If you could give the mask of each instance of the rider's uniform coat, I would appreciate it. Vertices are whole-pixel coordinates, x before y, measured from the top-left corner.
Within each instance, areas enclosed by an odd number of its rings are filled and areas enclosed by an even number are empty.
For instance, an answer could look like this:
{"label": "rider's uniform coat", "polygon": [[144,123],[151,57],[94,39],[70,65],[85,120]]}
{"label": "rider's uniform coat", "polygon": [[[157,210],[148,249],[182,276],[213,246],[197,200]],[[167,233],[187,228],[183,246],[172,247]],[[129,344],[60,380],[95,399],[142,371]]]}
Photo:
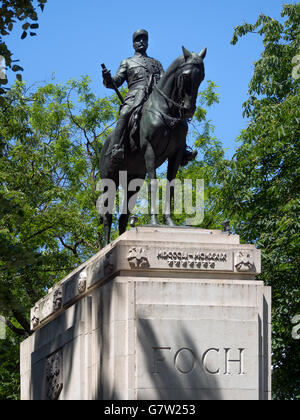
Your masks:
{"label": "rider's uniform coat", "polygon": [[[124,103],[121,108],[120,117],[125,117],[125,115],[131,114],[132,110],[139,106],[146,96],[150,94],[154,83],[155,85],[164,73],[163,67],[160,62],[157,60],[140,53],[135,53],[135,55],[122,61],[118,70],[114,77],[111,77],[118,88],[126,81],[127,82],[129,91],[125,98]],[[104,82],[104,85],[109,88],[112,88],[111,83]]]}

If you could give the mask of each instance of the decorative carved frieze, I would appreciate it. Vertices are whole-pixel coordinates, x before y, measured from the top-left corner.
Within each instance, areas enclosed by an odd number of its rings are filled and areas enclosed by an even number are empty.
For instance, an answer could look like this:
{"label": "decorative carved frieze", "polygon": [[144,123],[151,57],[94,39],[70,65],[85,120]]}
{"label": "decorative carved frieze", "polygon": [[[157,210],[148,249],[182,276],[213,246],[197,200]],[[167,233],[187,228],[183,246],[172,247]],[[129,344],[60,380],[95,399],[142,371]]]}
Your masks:
{"label": "decorative carved frieze", "polygon": [[49,400],[58,400],[59,397],[63,388],[63,350],[61,349],[56,352],[48,357],[46,361],[46,398]]}
{"label": "decorative carved frieze", "polygon": [[62,290],[63,289],[59,288],[55,290],[53,296],[53,311],[57,311],[57,310],[61,309],[62,305]]}
{"label": "decorative carved frieze", "polygon": [[39,307],[37,304],[31,311],[31,328],[36,328],[39,324],[40,318],[39,311]]}
{"label": "decorative carved frieze", "polygon": [[241,250],[237,252],[235,252],[235,267],[237,271],[242,272],[246,272],[255,271],[254,259],[253,252],[252,252],[248,250]]}
{"label": "decorative carved frieze", "polygon": [[50,292],[47,296],[40,301],[39,306],[39,320],[40,322],[62,308],[62,291],[61,287],[57,287],[54,291]]}
{"label": "decorative carved frieze", "polygon": [[[173,229],[149,230],[149,241],[145,230],[145,238],[139,233],[128,231],[129,239],[120,240],[101,251],[50,290],[47,296],[41,299],[31,311],[31,323],[32,329],[37,329],[55,316],[62,312],[62,308],[66,309],[80,299],[90,290],[95,287],[100,287],[104,281],[129,269],[143,271],[149,269],[162,272],[179,270],[193,272],[191,271],[236,273],[236,277],[241,278],[240,274],[252,274],[260,272],[260,252],[253,246],[241,245],[234,235],[217,234],[210,231],[204,232],[200,229],[198,233],[201,237],[199,243],[195,240],[197,231],[187,229],[183,231]],[[171,237],[174,231],[174,239],[168,240],[162,235],[166,232]],[[202,234],[209,238],[207,242],[203,242]]]}
{"label": "decorative carved frieze", "polygon": [[80,294],[85,292],[87,283],[87,274],[86,270],[85,270],[80,273],[78,281],[78,291]]}
{"label": "decorative carved frieze", "polygon": [[129,252],[127,256],[127,259],[131,268],[137,269],[138,268],[146,268],[150,266],[147,254],[145,249],[141,247],[133,247],[129,249]]}

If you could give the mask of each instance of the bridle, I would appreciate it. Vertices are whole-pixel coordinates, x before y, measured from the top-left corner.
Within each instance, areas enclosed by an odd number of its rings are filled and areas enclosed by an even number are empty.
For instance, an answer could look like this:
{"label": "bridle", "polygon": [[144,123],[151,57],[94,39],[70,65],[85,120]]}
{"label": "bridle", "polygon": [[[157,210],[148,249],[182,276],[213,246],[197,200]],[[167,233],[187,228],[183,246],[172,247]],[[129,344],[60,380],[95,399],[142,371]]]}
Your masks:
{"label": "bridle", "polygon": [[176,102],[167,96],[164,92],[159,89],[157,85],[154,85],[154,87],[164,99],[167,99],[165,100],[175,106],[181,110],[185,109],[183,108],[185,107],[181,105]]}

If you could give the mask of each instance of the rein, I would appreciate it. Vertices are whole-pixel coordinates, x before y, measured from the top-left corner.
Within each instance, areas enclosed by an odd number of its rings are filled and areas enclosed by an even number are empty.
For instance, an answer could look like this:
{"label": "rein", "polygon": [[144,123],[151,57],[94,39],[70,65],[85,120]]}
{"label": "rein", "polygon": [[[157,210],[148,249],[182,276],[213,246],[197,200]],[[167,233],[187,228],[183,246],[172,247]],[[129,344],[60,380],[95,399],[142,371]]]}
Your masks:
{"label": "rein", "polygon": [[159,89],[157,85],[154,85],[154,87],[160,94],[162,96],[169,102],[173,104],[175,106],[181,110],[185,107],[177,103],[167,96],[164,92]]}
{"label": "rein", "polygon": [[[189,122],[192,120],[187,118],[182,117],[182,115],[181,111],[185,109],[184,106],[179,104],[169,97],[155,84],[153,87],[153,91],[155,89],[167,102],[173,105],[177,108],[179,109],[179,117],[172,117],[167,114],[166,114],[160,110],[154,110],[146,109],[146,111],[151,112],[161,117],[166,125],[170,128],[174,128],[177,123],[181,121]],[[192,61],[185,63],[181,64],[178,68],[182,68],[189,65],[193,65],[199,67],[200,67],[198,60],[192,60]]]}
{"label": "rein", "polygon": [[[156,83],[154,86],[154,87],[158,92],[166,101],[170,103],[176,107],[181,111],[184,110],[184,106],[181,105],[176,102],[172,99],[167,96],[160,88],[159,89]],[[193,65],[198,67],[200,66],[198,62],[198,61],[191,60],[190,62],[181,64],[179,68],[182,68],[189,65]]]}

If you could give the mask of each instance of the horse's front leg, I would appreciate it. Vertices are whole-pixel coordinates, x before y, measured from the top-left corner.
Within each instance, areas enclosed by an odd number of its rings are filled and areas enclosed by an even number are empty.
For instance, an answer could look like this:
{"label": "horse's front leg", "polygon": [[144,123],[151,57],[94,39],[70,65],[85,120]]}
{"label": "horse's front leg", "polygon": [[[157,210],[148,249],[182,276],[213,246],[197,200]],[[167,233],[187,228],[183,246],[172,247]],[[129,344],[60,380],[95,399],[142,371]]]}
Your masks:
{"label": "horse's front leg", "polygon": [[104,247],[110,243],[111,230],[113,213],[114,209],[114,205],[116,194],[116,190],[118,186],[114,180],[104,179],[101,189],[103,188],[102,194],[97,202],[97,209],[99,213],[99,222],[102,222],[104,227]]}
{"label": "horse's front leg", "polygon": [[[130,214],[134,208],[137,200],[137,191],[128,191],[128,185],[127,187],[127,191],[125,196],[124,199],[123,205],[122,212],[119,219],[119,233],[120,235],[125,232],[127,227]],[[140,188],[138,185],[138,192]]]}
{"label": "horse's front leg", "polygon": [[155,154],[152,145],[148,142],[146,149],[144,158],[145,158],[146,167],[149,178],[149,186],[148,193],[150,196],[150,224],[153,225],[158,225],[159,223],[157,217],[157,209],[156,202],[158,188],[158,184],[156,175],[155,160]]}
{"label": "horse's front leg", "polygon": [[183,155],[183,151],[181,150],[174,154],[175,155],[168,159],[168,167],[167,176],[168,184],[166,190],[166,198],[164,212],[164,221],[166,225],[174,227],[176,225],[173,220],[171,215],[172,211],[172,207],[174,204],[175,184],[175,180],[178,169],[182,160]]}
{"label": "horse's front leg", "polygon": [[112,214],[108,213],[107,213],[103,216],[104,234],[104,246],[106,246],[110,243],[110,239],[112,222]]}

